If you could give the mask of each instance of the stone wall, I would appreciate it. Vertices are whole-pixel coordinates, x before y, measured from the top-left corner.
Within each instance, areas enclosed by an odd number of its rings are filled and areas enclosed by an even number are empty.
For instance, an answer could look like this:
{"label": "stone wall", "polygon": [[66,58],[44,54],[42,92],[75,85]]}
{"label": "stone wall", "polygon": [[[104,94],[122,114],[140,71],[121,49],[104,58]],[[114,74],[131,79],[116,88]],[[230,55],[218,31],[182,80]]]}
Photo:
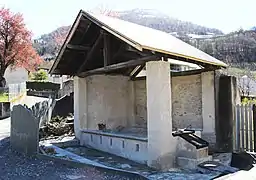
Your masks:
{"label": "stone wall", "polygon": [[116,76],[94,75],[96,76],[91,76],[86,79],[87,87],[86,92],[87,90],[87,129],[98,129],[98,123],[102,123],[106,124],[107,129],[114,129],[120,126],[126,126],[128,118],[128,103],[129,96],[128,91],[128,85],[129,77],[121,76]]}
{"label": "stone wall", "polygon": [[[109,75],[96,75],[85,78],[78,78],[75,82],[75,104],[75,123],[77,128],[84,129],[94,130],[98,129],[98,123],[105,123],[108,129],[115,129],[121,126],[133,129],[136,127],[147,129],[147,103],[146,80],[141,79],[134,81],[130,81],[129,77]],[[172,83],[172,99],[173,129],[190,127],[197,130],[202,131],[202,136],[210,142],[215,143],[215,113],[214,80],[214,71],[200,74],[181,76],[173,76],[171,81]],[[155,98],[159,97],[156,93]]]}
{"label": "stone wall", "polygon": [[139,80],[134,82],[135,100],[135,126],[139,126],[147,128],[147,107],[146,84],[146,80]]}
{"label": "stone wall", "polygon": [[[173,128],[184,128],[190,125],[195,129],[202,129],[202,93],[201,78],[201,74],[197,75],[183,76],[172,77],[172,98],[173,110],[172,108],[173,116]],[[147,109],[146,80],[136,80],[135,83],[135,103],[136,109],[135,113],[136,113],[135,119],[136,125],[141,125],[146,127],[147,117]],[[157,93],[156,96],[157,99]]]}
{"label": "stone wall", "polygon": [[189,126],[190,126],[194,129],[202,129],[202,91],[201,80],[201,76],[200,74],[198,75],[182,76],[172,77],[172,101],[173,123],[173,127],[174,129],[179,128],[185,128]]}
{"label": "stone wall", "polygon": [[11,125],[10,142],[11,148],[16,151],[22,153],[30,155],[38,153],[39,141],[39,118],[37,118],[33,115],[39,115],[40,113],[34,109],[29,109],[26,107],[21,105],[17,105],[13,107],[13,110],[11,114]]}

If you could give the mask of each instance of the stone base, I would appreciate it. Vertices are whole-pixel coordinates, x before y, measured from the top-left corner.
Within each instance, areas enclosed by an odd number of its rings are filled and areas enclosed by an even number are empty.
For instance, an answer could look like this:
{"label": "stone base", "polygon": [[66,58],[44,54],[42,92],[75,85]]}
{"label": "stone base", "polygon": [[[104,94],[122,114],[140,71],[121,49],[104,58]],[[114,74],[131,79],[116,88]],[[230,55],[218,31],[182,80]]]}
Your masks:
{"label": "stone base", "polygon": [[206,156],[208,157],[204,157],[199,159],[194,159],[182,157],[177,157],[177,165],[182,168],[189,169],[193,169],[197,168],[197,165],[206,161],[210,161],[212,160],[212,156]]}

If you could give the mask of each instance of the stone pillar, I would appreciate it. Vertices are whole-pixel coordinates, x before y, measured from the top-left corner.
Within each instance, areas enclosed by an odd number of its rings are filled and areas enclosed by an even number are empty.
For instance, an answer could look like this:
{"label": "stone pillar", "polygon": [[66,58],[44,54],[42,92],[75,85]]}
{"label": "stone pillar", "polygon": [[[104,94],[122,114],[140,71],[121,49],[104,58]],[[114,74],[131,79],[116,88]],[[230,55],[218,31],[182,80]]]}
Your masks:
{"label": "stone pillar", "polygon": [[80,134],[81,129],[86,129],[87,127],[87,88],[86,79],[84,78],[75,77],[74,80],[74,129],[76,138],[80,139],[80,138],[81,132]]}
{"label": "stone pillar", "polygon": [[215,145],[216,141],[215,118],[215,88],[214,75],[214,71],[210,71],[208,72],[204,72],[201,74],[202,92],[202,109],[203,127],[202,138],[209,142],[210,146],[212,147]]}
{"label": "stone pillar", "polygon": [[171,91],[170,66],[170,63],[163,61],[153,61],[146,63],[146,70],[147,78],[146,76],[147,90],[147,115],[148,137],[148,166],[158,169],[163,170],[167,170],[174,166],[175,161],[176,143],[176,139],[172,135],[172,114]]}
{"label": "stone pillar", "polygon": [[219,82],[218,103],[218,117],[216,120],[216,139],[219,153],[220,152],[232,152],[233,150],[234,124],[235,108],[237,96],[237,82],[235,77],[231,76],[227,76],[223,75],[224,76],[220,76]]}

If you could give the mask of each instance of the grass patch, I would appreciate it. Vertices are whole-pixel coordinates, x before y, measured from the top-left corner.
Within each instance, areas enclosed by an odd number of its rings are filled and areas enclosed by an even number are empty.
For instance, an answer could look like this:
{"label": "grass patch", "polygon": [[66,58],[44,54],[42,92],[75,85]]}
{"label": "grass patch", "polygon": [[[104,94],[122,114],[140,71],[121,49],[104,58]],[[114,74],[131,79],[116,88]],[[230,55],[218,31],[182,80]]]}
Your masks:
{"label": "grass patch", "polygon": [[0,102],[9,102],[8,93],[0,93]]}

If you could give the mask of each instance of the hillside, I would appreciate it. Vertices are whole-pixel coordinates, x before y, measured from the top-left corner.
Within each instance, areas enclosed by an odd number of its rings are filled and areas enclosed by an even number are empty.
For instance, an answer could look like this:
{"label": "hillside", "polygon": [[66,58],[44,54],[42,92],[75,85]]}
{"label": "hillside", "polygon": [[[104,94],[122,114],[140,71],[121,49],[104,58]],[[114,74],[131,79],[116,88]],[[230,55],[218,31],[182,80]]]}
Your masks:
{"label": "hillside", "polygon": [[120,12],[117,13],[120,19],[121,19],[138,24],[149,27],[169,33],[177,32],[178,34],[183,35],[191,34],[204,35],[208,34],[223,35],[223,31],[214,28],[210,28],[198,25],[190,22],[184,21],[170,17],[160,12],[155,10],[145,9],[134,9],[132,10]]}
{"label": "hillside", "polygon": [[[157,11],[153,10],[145,10],[135,9],[133,10],[114,13],[121,19],[149,27],[160,30],[170,33],[174,33],[176,36],[183,37],[189,34],[205,35],[207,34],[220,35],[224,35],[220,30],[197,25],[190,22],[183,21],[176,19],[170,17]],[[44,34],[39,38],[34,41],[34,46],[38,52],[43,58],[48,60],[53,59],[56,55],[62,43],[64,38],[68,32],[70,26],[64,26],[66,27],[61,27],[48,34]]]}
{"label": "hillside", "polygon": [[[254,27],[247,31],[239,30],[241,31],[234,32],[224,35],[222,31],[215,28],[210,28],[184,21],[172,18],[158,11],[152,10],[147,10],[135,9],[130,11],[115,12],[115,14],[118,18],[135,23],[156,29],[164,31],[173,35],[182,40],[223,61],[233,66],[238,67],[248,68],[255,70],[256,68],[255,63],[256,65],[256,32]],[[61,27],[48,34],[43,34],[40,38],[35,40],[34,45],[40,55],[46,60],[50,60],[55,58],[61,45],[67,34],[70,26],[64,26],[66,27]]]}
{"label": "hillside", "polygon": [[249,30],[245,31],[241,30],[239,31],[230,33],[224,36],[212,38],[196,40],[191,40],[190,43],[205,52],[217,58],[218,59],[223,60],[229,64],[233,66],[244,68],[248,68],[252,70],[256,70],[256,31],[252,30]]}

